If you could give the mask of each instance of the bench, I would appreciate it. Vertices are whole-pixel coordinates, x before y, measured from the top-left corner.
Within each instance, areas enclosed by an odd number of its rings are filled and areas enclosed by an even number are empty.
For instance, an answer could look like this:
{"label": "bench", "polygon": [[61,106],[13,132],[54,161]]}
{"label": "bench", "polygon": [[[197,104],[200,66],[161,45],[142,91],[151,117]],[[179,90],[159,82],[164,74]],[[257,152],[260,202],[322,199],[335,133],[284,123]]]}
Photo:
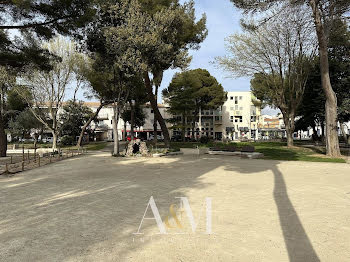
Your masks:
{"label": "bench", "polygon": [[255,151],[255,147],[253,146],[243,146],[241,150],[241,152],[250,153],[256,152]]}
{"label": "bench", "polygon": [[234,146],[228,146],[224,148],[215,147],[213,148],[208,149],[211,151],[219,151],[230,152],[234,152],[238,151],[236,147]]}

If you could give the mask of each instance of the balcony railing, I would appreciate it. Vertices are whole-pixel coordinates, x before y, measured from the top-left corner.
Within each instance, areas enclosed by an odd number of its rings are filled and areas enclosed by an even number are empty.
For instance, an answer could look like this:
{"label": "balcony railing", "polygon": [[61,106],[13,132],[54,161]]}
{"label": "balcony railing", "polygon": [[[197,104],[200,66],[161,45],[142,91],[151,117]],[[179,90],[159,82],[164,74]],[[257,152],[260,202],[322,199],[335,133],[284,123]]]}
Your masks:
{"label": "balcony railing", "polygon": [[108,120],[109,119],[108,114],[99,114],[97,117],[98,120]]}

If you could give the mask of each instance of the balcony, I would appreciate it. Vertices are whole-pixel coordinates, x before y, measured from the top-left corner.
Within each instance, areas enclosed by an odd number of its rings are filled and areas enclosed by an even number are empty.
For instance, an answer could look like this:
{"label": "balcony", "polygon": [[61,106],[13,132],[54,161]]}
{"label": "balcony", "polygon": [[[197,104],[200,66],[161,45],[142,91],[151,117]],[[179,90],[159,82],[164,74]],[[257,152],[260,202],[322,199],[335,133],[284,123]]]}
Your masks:
{"label": "balcony", "polygon": [[104,124],[97,124],[95,127],[95,131],[107,131],[108,129],[108,125]]}
{"label": "balcony", "polygon": [[109,119],[108,114],[100,114],[97,116],[97,120],[108,120]]}
{"label": "balcony", "polygon": [[214,124],[217,125],[222,125],[222,116],[215,116]]}

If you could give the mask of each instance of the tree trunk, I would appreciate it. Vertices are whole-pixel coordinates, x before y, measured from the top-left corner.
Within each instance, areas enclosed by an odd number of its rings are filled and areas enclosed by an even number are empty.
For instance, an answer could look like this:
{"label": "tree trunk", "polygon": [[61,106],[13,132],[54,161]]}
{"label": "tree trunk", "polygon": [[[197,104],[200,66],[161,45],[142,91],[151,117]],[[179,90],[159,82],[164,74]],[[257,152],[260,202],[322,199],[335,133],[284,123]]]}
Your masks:
{"label": "tree trunk", "polygon": [[186,127],[186,122],[185,113],[183,113],[182,118],[182,130],[181,128],[182,132],[182,141],[184,142],[186,141],[185,137]]}
{"label": "tree trunk", "polygon": [[118,156],[119,154],[119,136],[118,131],[119,113],[119,107],[118,109],[116,103],[114,103],[113,106],[113,131],[114,143],[113,154],[114,156]]}
{"label": "tree trunk", "polygon": [[293,136],[293,132],[290,130],[291,129],[286,127],[287,139],[287,146],[289,147],[293,147],[294,143]]}
{"label": "tree trunk", "polygon": [[55,151],[57,150],[57,142],[58,136],[56,132],[54,131],[52,131],[53,139],[52,150]]}
{"label": "tree trunk", "polygon": [[[153,127],[154,133],[153,142],[155,146],[157,144],[158,136],[157,138],[158,134],[158,130],[157,119],[154,114],[154,120]],[[158,86],[157,83],[155,89],[155,93],[154,95],[157,106],[158,106]]]}
{"label": "tree trunk", "polygon": [[97,109],[96,111],[89,119],[84,125],[82,128],[78,141],[76,146],[80,148],[82,144],[82,140],[84,135],[84,133],[86,129],[90,124],[97,116],[102,108],[106,105],[108,104],[106,103],[100,103],[100,105]]}
{"label": "tree trunk", "polygon": [[37,147],[38,140],[39,134],[36,132],[34,135],[34,157],[36,157]]}
{"label": "tree trunk", "polygon": [[326,113],[326,147],[327,155],[333,157],[339,157],[341,156],[339,144],[337,125],[337,99],[335,93],[332,88],[330,80],[329,71],[328,48],[327,39],[325,33],[318,1],[314,0],[310,0],[310,4],[312,8],[314,19],[319,45],[320,64],[321,72],[322,87],[324,91],[326,98],[325,115]]}
{"label": "tree trunk", "polygon": [[192,138],[193,140],[197,140],[196,133],[196,129],[195,131],[196,127],[196,124],[197,116],[199,113],[197,109],[196,109],[193,116],[192,127]]}
{"label": "tree trunk", "polygon": [[293,114],[289,114],[285,113],[282,112],[283,117],[285,125],[287,137],[287,146],[289,147],[293,147],[294,145],[293,135],[295,127],[294,122],[294,116]]}
{"label": "tree trunk", "polygon": [[130,109],[131,116],[130,120],[131,130],[131,141],[135,140],[134,139],[135,134],[134,134],[135,118],[135,108],[133,104],[134,103],[130,103],[130,107],[131,111]]}
{"label": "tree trunk", "polygon": [[170,145],[170,138],[168,129],[164,120],[158,108],[157,102],[155,99],[152,88],[148,73],[149,72],[144,72],[143,75],[145,83],[145,87],[148,94],[151,105],[154,112],[154,115],[160,125],[162,132],[163,132],[165,147],[169,147]]}
{"label": "tree trunk", "polygon": [[127,134],[126,136],[127,132],[126,130],[127,128],[127,123],[128,122],[124,121],[124,128],[123,137],[123,141],[127,141]]}
{"label": "tree trunk", "polygon": [[340,122],[340,129],[344,139],[345,144],[348,145],[349,145],[348,141],[349,143],[347,135],[344,128],[344,123]]}
{"label": "tree trunk", "polygon": [[5,132],[5,124],[3,120],[3,117],[0,113],[0,157],[6,157],[7,155],[7,136]]}
{"label": "tree trunk", "polygon": [[157,143],[158,127],[157,122],[158,124],[156,116],[154,113],[153,131],[153,144],[156,145]]}

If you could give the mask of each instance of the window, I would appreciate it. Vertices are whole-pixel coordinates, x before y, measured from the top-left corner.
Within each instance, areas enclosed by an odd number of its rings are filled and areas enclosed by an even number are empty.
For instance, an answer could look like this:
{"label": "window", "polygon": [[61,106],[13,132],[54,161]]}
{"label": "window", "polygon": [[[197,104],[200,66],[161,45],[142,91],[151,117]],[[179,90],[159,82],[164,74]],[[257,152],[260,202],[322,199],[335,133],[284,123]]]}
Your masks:
{"label": "window", "polygon": [[235,104],[238,104],[238,97],[235,97]]}
{"label": "window", "polygon": [[238,107],[240,108],[238,109],[242,111],[243,109],[243,107]]}
{"label": "window", "polygon": [[235,98],[232,96],[231,95],[230,100],[233,100]]}
{"label": "window", "polygon": [[255,106],[251,106],[251,115],[254,115],[254,117],[257,113],[257,108]]}
{"label": "window", "polygon": [[111,120],[111,124],[113,124],[113,120]]}
{"label": "window", "polygon": [[213,128],[211,128],[211,131],[213,131]]}
{"label": "window", "polygon": [[239,100],[242,100],[242,96],[239,96]]}
{"label": "window", "polygon": [[239,110],[237,109],[239,108],[237,104],[235,107],[235,110]]}
{"label": "window", "polygon": [[256,116],[251,116],[251,122],[256,122]]}
{"label": "window", "polygon": [[243,117],[241,116],[236,116],[235,119],[235,123],[242,123],[243,121]]}
{"label": "window", "polygon": [[211,136],[212,135],[215,133],[211,132]]}

